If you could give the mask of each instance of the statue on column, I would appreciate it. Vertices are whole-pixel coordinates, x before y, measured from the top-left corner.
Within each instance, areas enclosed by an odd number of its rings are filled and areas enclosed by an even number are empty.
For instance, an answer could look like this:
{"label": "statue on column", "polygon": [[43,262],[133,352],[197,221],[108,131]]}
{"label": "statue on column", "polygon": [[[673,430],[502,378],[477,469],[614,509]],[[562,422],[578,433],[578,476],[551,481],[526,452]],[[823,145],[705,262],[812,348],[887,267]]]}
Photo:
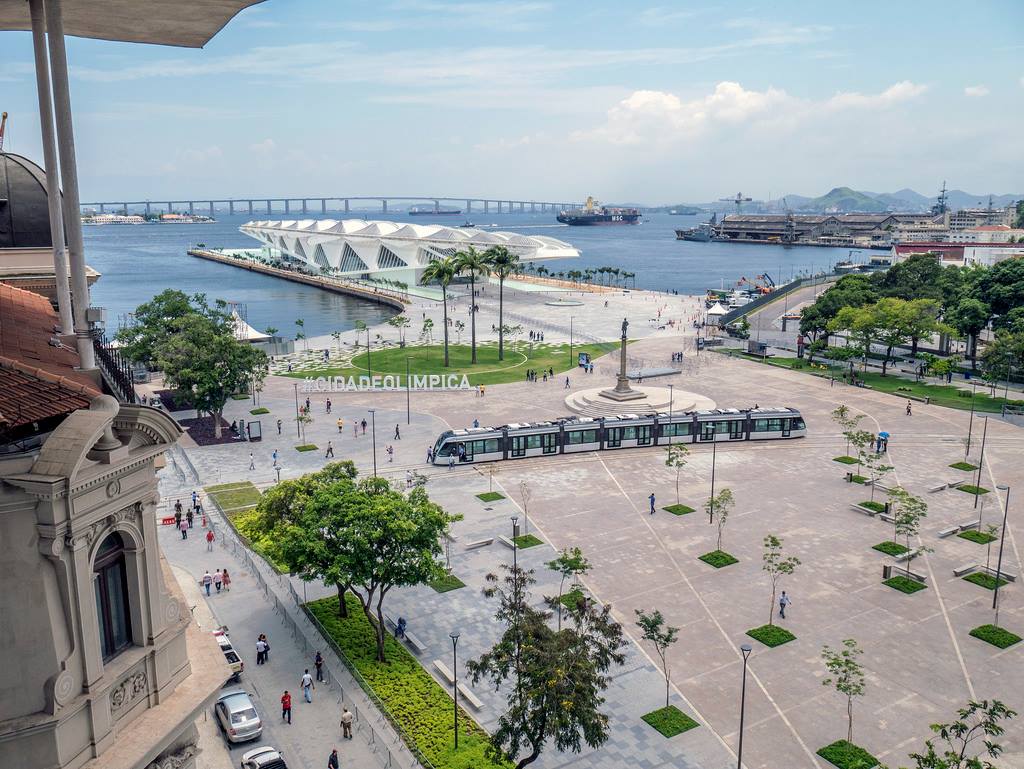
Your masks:
{"label": "statue on column", "polygon": [[623,318],[621,329],[621,339],[627,339],[628,320],[627,318]]}

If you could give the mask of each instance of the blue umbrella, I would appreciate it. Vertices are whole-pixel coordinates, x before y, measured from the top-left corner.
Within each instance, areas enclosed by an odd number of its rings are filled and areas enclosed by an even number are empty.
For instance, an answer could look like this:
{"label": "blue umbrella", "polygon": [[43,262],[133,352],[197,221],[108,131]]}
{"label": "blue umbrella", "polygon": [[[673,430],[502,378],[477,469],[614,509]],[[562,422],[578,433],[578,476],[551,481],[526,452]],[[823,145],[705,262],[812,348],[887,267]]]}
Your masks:
{"label": "blue umbrella", "polygon": [[888,432],[886,431],[882,431],[878,433],[879,437],[886,438],[890,437]]}

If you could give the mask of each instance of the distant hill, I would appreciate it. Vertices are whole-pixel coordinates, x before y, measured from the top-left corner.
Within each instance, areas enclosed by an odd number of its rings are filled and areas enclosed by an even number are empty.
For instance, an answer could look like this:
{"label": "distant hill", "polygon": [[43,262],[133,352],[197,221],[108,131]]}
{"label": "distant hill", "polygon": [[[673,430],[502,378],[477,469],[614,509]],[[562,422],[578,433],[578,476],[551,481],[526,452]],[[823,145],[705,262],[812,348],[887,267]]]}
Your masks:
{"label": "distant hill", "polygon": [[[974,194],[959,190],[952,190],[947,193],[948,201],[948,206],[952,209],[983,207],[988,205],[988,194]],[[1006,194],[992,195],[992,206],[997,207],[1004,207],[1024,198],[1024,195]]]}
{"label": "distant hill", "polygon": [[[923,195],[910,188],[905,188],[889,193],[881,193],[854,190],[848,187],[837,187],[819,197],[809,197],[790,193],[784,197],[786,206],[792,211],[801,213],[850,212],[881,213],[886,211],[901,212],[926,212],[936,203],[937,195],[929,196]],[[974,194],[959,190],[952,190],[947,193],[947,205],[953,210],[964,208],[984,207],[988,205],[988,194]],[[780,213],[785,209],[781,197],[767,202],[756,200],[743,204],[743,211],[749,213]],[[992,207],[1004,207],[1024,198],[1024,194],[1001,194],[992,196]],[[715,201],[699,205],[703,208],[726,213],[735,213],[735,205],[726,201]]]}
{"label": "distant hill", "polygon": [[[800,206],[800,210],[819,212],[834,212],[838,213],[861,212],[883,212],[887,210],[887,204],[877,199],[847,187],[837,187],[820,197],[810,199]],[[796,208],[795,203],[787,197],[787,201],[791,208]]]}
{"label": "distant hill", "polygon": [[863,193],[887,205],[890,210],[911,212],[928,210],[936,201],[909,188],[905,188],[891,193],[878,193],[863,191]]}

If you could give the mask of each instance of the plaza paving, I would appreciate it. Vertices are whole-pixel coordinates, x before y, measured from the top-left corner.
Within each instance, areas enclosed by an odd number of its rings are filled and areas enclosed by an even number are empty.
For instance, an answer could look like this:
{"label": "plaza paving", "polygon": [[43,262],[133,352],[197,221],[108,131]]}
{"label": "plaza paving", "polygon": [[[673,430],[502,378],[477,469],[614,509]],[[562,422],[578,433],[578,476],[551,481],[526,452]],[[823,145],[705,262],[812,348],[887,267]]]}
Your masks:
{"label": "plaza paving", "polygon": [[[845,735],[845,702],[822,682],[821,646],[857,638],[868,674],[867,694],[855,704],[855,741],[892,766],[906,765],[906,753],[922,746],[930,723],[949,719],[970,698],[999,698],[1019,711],[1024,705],[1024,643],[1003,651],[968,636],[969,629],[992,621],[991,592],[953,576],[954,567],[985,561],[985,548],[957,537],[938,539],[937,531],[973,516],[973,497],[953,489],[928,494],[928,487],[961,476],[947,465],[962,458],[969,414],[916,403],[910,418],[900,398],[716,355],[694,354],[688,319],[698,309],[694,299],[636,293],[580,297],[586,306],[572,308],[574,331],[598,339],[616,338],[623,315],[630,318],[630,361],[645,365],[667,365],[673,351],[687,349],[681,373],[660,380],[713,398],[720,406],[789,405],[801,409],[808,423],[808,437],[798,441],[718,446],[715,489],[732,488],[737,504],[725,530],[723,546],[741,562],[717,571],[696,558],[714,548],[715,529],[700,512],[678,517],[662,512],[648,516],[646,496],[653,491],[662,505],[674,502],[674,472],[664,466],[664,449],[640,449],[513,461],[451,471],[424,465],[426,449],[446,426],[500,424],[565,414],[563,381],[489,386],[483,399],[471,392],[415,393],[408,427],[404,393],[331,393],[335,414],[324,414],[325,394],[311,394],[313,421],[306,436],[321,452],[295,452],[294,379],[271,377],[263,390],[263,443],[202,447],[183,445],[203,485],[240,479],[268,485],[277,477],[269,458],[275,447],[281,452],[282,478],[322,467],[326,440],[334,440],[336,459],[352,458],[364,474],[372,469],[371,435],[353,437],[351,425],[376,408],[378,470],[402,484],[407,467],[428,474],[431,498],[467,518],[456,525],[451,565],[468,587],[441,595],[422,587],[389,594],[390,606],[429,647],[421,661],[450,660],[449,630],[461,629],[460,659],[477,655],[494,642],[498,629],[490,619],[495,607],[480,595],[484,575],[512,557],[497,541],[488,548],[467,552],[461,543],[509,532],[509,516],[519,512],[521,482],[528,484],[530,529],[546,543],[518,554],[538,575],[536,598],[555,589],[555,577],[541,566],[560,548],[579,545],[596,566],[583,583],[635,636],[634,609],[659,608],[682,633],[669,653],[675,702],[702,726],[667,741],[638,719],[658,706],[662,680],[647,651],[635,645],[607,695],[612,731],[606,747],[577,756],[548,751],[537,764],[544,767],[687,766],[715,769],[735,765],[742,660],[738,650],[747,630],[767,622],[771,588],[761,570],[761,541],[768,532],[778,535],[803,564],[783,586],[794,598],[784,625],[798,640],[771,650],[752,640],[743,763],[752,768],[827,766],[814,751]],[[920,541],[935,551],[915,560],[913,569],[928,576],[928,589],[909,596],[882,585],[882,566],[892,560],[870,548],[893,535],[890,525],[851,510],[869,489],[843,481],[846,467],[831,460],[846,448],[828,413],[840,402],[865,415],[864,429],[890,431],[891,480],[924,497],[929,506]],[[990,417],[981,485],[994,490],[998,482],[1019,489],[1024,477],[1024,445],[1020,429]],[[531,319],[551,343],[568,337],[568,308],[544,307],[541,299],[511,292],[505,312]],[[682,474],[681,501],[699,510],[710,491],[711,452],[696,447]],[[1020,583],[1002,589],[1001,625],[1024,635]],[[196,484],[181,458],[162,477],[162,493],[170,502]],[[1024,765],[1024,720],[1019,719],[1006,731],[1004,767]],[[1013,491],[1003,569],[1021,575],[1021,557],[1013,526],[1019,491]],[[474,686],[485,707],[475,716],[487,727],[500,715],[501,696]],[[609,380],[615,364],[606,357],[593,375],[569,374],[573,389]],[[509,498],[486,506],[474,497],[491,483]],[[229,402],[226,419],[248,418],[252,403]],[[986,496],[985,519],[995,523],[1000,503],[995,492]],[[664,306],[662,318],[683,319],[682,327],[658,329],[657,308]],[[975,418],[972,460],[977,460],[983,422]],[[489,336],[490,289],[479,317]],[[346,433],[338,437],[335,417],[346,419]],[[427,306],[410,310],[415,326],[417,313],[438,313]],[[385,445],[395,445],[394,463],[387,463]],[[282,418],[284,435],[276,437],[275,419]],[[395,423],[401,426],[402,440],[392,440]],[[248,471],[250,448],[258,469]]]}

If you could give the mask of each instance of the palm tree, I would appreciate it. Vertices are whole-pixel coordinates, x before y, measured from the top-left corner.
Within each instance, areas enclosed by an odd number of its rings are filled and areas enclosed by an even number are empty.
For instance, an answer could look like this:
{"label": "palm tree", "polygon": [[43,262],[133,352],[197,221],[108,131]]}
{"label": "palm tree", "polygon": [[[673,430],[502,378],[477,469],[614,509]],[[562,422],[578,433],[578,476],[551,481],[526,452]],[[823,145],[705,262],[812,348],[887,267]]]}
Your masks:
{"label": "palm tree", "polygon": [[505,279],[516,270],[519,264],[519,256],[503,246],[494,246],[485,253],[493,273],[499,278],[499,343],[498,356],[499,360],[504,360],[503,290]]}
{"label": "palm tree", "polygon": [[491,268],[485,255],[479,252],[473,247],[469,245],[468,250],[455,253],[453,257],[457,270],[459,274],[468,274],[470,279],[471,291],[470,313],[471,319],[471,364],[477,364],[477,349],[475,327],[476,306],[475,291],[475,281],[477,276],[485,276],[490,274]]}
{"label": "palm tree", "polygon": [[449,367],[449,343],[447,297],[447,288],[458,272],[455,261],[453,257],[444,257],[433,261],[426,266],[420,280],[421,285],[436,283],[442,288],[443,308],[444,340],[444,366]]}

